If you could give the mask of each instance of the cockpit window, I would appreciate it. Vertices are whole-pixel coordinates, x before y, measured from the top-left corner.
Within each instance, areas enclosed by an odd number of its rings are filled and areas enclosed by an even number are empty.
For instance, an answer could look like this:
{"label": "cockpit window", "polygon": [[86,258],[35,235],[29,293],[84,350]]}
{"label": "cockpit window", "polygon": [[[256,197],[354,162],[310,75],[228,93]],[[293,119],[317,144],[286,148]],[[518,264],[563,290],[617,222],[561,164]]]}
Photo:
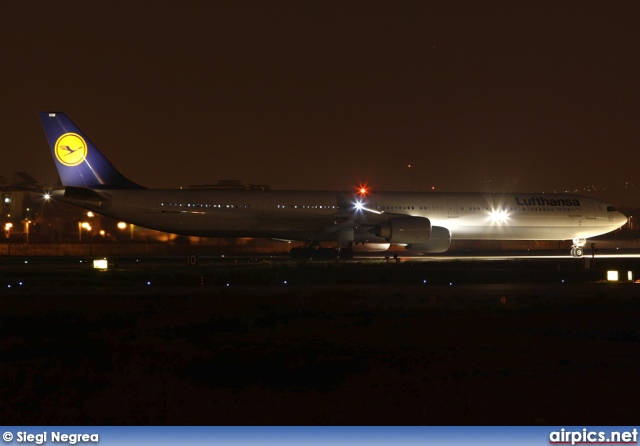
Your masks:
{"label": "cockpit window", "polygon": [[607,206],[607,211],[610,212],[614,212],[616,210],[614,206]]}

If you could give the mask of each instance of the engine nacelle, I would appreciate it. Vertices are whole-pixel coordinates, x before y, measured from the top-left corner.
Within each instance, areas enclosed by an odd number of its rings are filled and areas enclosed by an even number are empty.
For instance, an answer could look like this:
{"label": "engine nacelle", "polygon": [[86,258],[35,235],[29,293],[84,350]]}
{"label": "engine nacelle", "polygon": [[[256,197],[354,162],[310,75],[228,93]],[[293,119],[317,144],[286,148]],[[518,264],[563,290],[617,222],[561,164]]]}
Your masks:
{"label": "engine nacelle", "polygon": [[390,243],[366,243],[362,244],[352,244],[352,248],[354,252],[373,252],[386,251],[390,248]]}
{"label": "engine nacelle", "polygon": [[397,217],[381,223],[375,227],[372,231],[375,235],[382,238],[391,243],[409,244],[424,243],[428,241],[431,235],[431,223],[428,218],[420,217]]}
{"label": "engine nacelle", "polygon": [[435,253],[441,253],[446,251],[449,249],[451,242],[451,234],[449,230],[443,227],[433,226],[431,230],[431,237],[426,243],[414,243],[407,246],[407,250],[412,252]]}

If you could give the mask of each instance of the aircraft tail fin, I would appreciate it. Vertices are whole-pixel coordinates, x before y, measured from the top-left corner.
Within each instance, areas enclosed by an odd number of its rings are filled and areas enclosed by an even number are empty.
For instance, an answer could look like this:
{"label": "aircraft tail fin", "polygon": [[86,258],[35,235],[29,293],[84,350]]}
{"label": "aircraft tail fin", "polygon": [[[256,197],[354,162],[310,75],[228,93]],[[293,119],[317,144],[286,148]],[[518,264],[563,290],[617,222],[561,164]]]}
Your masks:
{"label": "aircraft tail fin", "polygon": [[81,187],[96,189],[141,189],[142,187],[124,177],[65,114],[60,112],[41,112],[40,117],[59,175],[64,186]]}

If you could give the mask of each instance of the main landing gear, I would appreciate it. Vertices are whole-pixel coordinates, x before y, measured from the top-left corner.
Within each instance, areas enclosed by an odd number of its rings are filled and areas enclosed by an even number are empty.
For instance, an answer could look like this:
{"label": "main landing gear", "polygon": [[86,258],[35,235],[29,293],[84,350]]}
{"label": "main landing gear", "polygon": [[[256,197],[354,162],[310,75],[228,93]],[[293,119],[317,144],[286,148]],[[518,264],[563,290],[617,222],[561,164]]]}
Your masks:
{"label": "main landing gear", "polygon": [[583,248],[586,243],[586,239],[573,239],[573,244],[571,247],[571,255],[574,257],[578,258],[583,256],[584,252]]}

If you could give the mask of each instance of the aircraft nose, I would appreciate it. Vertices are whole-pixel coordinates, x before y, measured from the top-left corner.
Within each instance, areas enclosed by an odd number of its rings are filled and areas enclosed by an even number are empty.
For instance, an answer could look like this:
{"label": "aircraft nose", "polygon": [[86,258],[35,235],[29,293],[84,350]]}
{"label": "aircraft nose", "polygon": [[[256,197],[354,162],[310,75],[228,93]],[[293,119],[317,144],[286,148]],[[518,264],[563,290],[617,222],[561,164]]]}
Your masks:
{"label": "aircraft nose", "polygon": [[613,216],[613,220],[619,228],[620,227],[624,225],[628,222],[628,217],[624,214],[620,212],[616,212]]}

